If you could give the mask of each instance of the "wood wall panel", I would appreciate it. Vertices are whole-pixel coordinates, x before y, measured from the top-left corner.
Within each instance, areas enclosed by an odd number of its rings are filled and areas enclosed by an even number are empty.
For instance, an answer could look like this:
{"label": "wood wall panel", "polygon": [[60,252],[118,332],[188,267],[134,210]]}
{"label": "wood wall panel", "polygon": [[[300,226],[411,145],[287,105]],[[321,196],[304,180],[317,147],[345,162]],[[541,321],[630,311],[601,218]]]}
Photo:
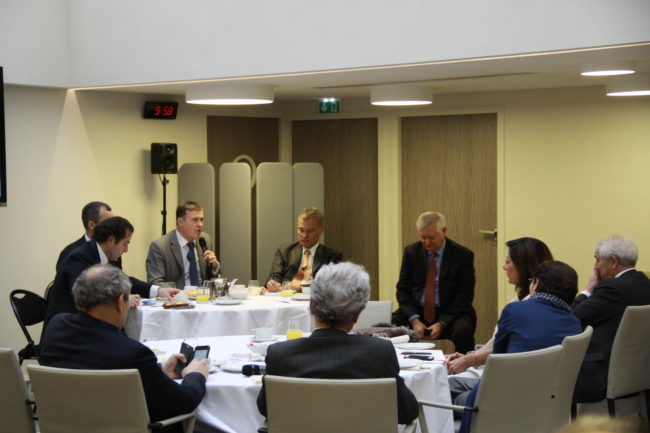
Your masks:
{"label": "wood wall panel", "polygon": [[496,246],[491,237],[480,234],[479,229],[495,229],[497,221],[496,204],[496,114],[413,117],[402,118],[402,237],[404,246],[418,240],[415,224],[418,215],[425,211],[432,210],[440,211],[447,216],[448,237],[469,248],[475,253],[476,282],[474,304],[478,317],[476,343],[485,343],[490,337],[497,319],[497,269]]}
{"label": "wood wall panel", "polygon": [[377,119],[337,119],[335,120],[316,120],[294,121],[292,126],[293,162],[318,162],[323,165],[325,176],[325,208],[327,240],[326,244],[342,252],[346,259],[364,265],[370,275],[372,290],[371,299],[377,299],[378,269],[377,175]]}
{"label": "wood wall panel", "polygon": [[[219,116],[207,116],[207,138],[208,162],[218,171],[222,163],[231,162],[239,155],[245,154],[251,157],[257,165],[263,162],[277,162],[279,157],[279,119],[272,118],[237,117]],[[256,269],[256,243],[255,232],[253,232],[251,241],[253,262],[251,266],[253,275]],[[216,193],[215,202],[215,227],[219,227],[219,185],[215,189]],[[256,208],[252,205],[252,224],[255,225],[256,217]],[[214,245],[218,245],[219,233],[214,233],[213,238]],[[251,189],[251,203],[255,203],[255,189]],[[263,280],[265,276],[257,277]],[[215,252],[219,255],[219,251]],[[227,269],[223,270],[227,273]]]}

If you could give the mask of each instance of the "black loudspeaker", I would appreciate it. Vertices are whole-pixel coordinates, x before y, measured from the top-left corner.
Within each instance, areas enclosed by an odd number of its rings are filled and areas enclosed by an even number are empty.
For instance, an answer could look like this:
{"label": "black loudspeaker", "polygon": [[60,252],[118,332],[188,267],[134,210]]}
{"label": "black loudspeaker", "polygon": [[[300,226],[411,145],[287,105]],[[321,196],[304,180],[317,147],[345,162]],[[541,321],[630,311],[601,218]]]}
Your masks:
{"label": "black loudspeaker", "polygon": [[171,173],[173,174],[177,173],[177,145],[174,143],[151,143],[151,174],[167,174]]}

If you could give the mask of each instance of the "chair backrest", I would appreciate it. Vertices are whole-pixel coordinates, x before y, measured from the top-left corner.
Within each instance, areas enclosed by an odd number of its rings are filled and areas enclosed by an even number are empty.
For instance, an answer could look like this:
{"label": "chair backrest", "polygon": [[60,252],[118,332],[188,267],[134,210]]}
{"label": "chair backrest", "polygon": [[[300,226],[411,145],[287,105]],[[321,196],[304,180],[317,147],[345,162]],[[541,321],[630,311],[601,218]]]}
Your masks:
{"label": "chair backrest", "polygon": [[13,311],[20,326],[30,346],[35,344],[29,333],[27,327],[44,321],[47,311],[47,301],[39,295],[26,290],[17,289],[10,292],[10,301]]}
{"label": "chair backrest", "polygon": [[370,379],[314,379],[286,377],[265,375],[265,383],[269,433],[281,433],[304,432],[317,433],[352,432],[395,433],[397,429],[397,410],[396,383],[394,378]]}
{"label": "chair backrest", "polygon": [[650,389],[650,374],[648,374],[648,366],[650,366],[650,305],[643,306],[628,306],[623,315],[613,343],[608,374],[607,398],[615,398],[641,391]]}
{"label": "chair backrest", "polygon": [[43,433],[107,433],[111,432],[140,433],[150,432],[149,425],[149,416],[138,369],[110,370],[83,370],[59,368],[36,365],[28,365],[28,370],[37,407],[40,427]]}
{"label": "chair backrest", "polygon": [[555,426],[548,431],[555,431],[570,423],[571,419],[571,406],[576,380],[584,359],[585,354],[593,333],[593,327],[587,326],[583,332],[579,334],[565,337],[562,343],[563,350],[554,379],[555,398],[551,400],[551,407],[549,410],[549,422],[555,421]]}
{"label": "chair backrest", "polygon": [[368,301],[357,322],[354,326],[354,329],[368,328],[379,323],[391,324],[392,302],[390,301]]}
{"label": "chair backrest", "polygon": [[547,348],[528,352],[501,354],[493,354],[488,358],[475,403],[479,411],[472,415],[471,432],[490,433],[546,433],[554,430],[548,426],[551,416],[547,411],[554,396],[553,378],[563,351],[562,346],[557,345]]}
{"label": "chair backrest", "polygon": [[32,419],[32,409],[27,403],[28,396],[24,378],[16,356],[12,349],[0,349],[0,402],[0,432],[25,433],[35,433],[34,423]]}

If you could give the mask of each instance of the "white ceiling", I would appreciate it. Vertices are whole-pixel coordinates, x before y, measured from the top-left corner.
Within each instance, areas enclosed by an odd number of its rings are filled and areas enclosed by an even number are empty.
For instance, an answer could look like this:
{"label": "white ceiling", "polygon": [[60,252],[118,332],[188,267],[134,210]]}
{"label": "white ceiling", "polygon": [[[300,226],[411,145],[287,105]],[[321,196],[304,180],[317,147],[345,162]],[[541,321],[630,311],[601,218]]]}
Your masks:
{"label": "white ceiling", "polygon": [[[650,73],[650,42],[631,46],[621,46],[558,52],[515,55],[497,58],[475,59],[462,59],[411,65],[391,65],[350,70],[278,74],[253,77],[242,77],[214,80],[223,82],[243,80],[273,85],[276,101],[288,101],[316,99],[323,97],[354,98],[369,97],[371,85],[395,83],[414,83],[430,86],[434,94],[553,88],[606,85],[606,77],[584,77],[580,75],[580,64],[588,62],[607,60],[630,60],[636,63],[638,73]],[[92,89],[166,95],[183,95],[188,82],[176,82],[94,88]]]}

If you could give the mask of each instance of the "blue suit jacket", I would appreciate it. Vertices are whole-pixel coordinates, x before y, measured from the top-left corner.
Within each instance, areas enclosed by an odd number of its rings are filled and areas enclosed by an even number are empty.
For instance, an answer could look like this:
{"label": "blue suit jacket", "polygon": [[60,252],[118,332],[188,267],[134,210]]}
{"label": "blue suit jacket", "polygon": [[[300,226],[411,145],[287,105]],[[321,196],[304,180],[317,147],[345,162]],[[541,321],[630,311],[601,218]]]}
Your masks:
{"label": "blue suit jacket", "polygon": [[564,337],[582,332],[579,320],[568,311],[556,307],[550,302],[544,299],[532,298],[526,301],[510,303],[503,309],[498,324],[498,328],[493,347],[493,353],[513,353],[530,351],[550,347],[562,343]]}
{"label": "blue suit jacket", "polygon": [[[81,273],[86,269],[101,262],[96,241],[93,240],[83,243],[67,255],[61,264],[60,269],[57,273],[52,287],[45,323],[46,325],[54,315],[63,312],[73,313],[77,311],[72,293],[72,287]],[[130,292],[148,298],[151,285],[137,279],[131,277],[132,288]],[[121,269],[121,260],[110,263]]]}
{"label": "blue suit jacket", "polygon": [[[156,421],[189,412],[196,408],[205,394],[205,377],[199,373],[191,373],[185,376],[180,385],[166,375],[158,365],[156,357],[151,350],[142,344],[128,337],[112,324],[95,318],[82,312],[75,314],[60,314],[52,319],[45,333],[41,346],[40,364],[54,367],[80,369],[124,369],[135,368],[139,370],[151,421]],[[163,431],[177,431],[178,427]]]}

